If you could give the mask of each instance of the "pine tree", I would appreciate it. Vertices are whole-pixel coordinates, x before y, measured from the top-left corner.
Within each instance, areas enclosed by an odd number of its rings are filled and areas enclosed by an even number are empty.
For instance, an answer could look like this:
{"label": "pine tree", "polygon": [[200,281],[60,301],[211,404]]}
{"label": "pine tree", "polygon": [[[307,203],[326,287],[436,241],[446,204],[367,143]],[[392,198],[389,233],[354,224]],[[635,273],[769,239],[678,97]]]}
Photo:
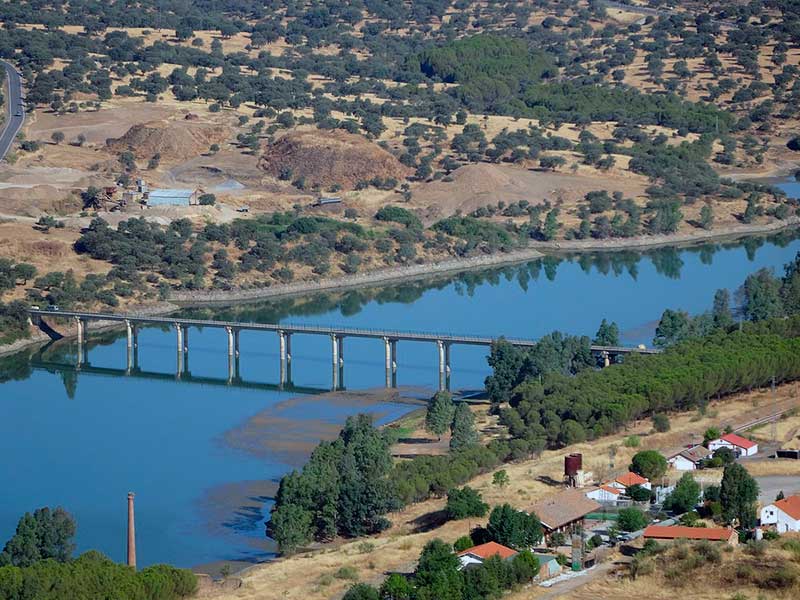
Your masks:
{"label": "pine tree", "polygon": [[456,406],[451,428],[452,436],[450,442],[450,449],[457,451],[470,447],[478,443],[479,439],[475,426],[474,416],[466,403],[461,402]]}
{"label": "pine tree", "polygon": [[606,319],[603,319],[596,334],[593,344],[607,346],[619,346],[619,326],[614,322],[608,323]]}
{"label": "pine tree", "polygon": [[756,503],[758,499],[759,488],[757,483],[741,464],[733,463],[725,467],[720,489],[720,500],[723,510],[722,515],[726,522],[731,523],[735,520],[739,527],[750,529],[756,525]]}
{"label": "pine tree", "polygon": [[443,434],[448,430],[453,420],[455,407],[450,394],[444,390],[436,393],[430,402],[426,414],[425,427],[427,431],[435,435],[440,439]]}
{"label": "pine tree", "polygon": [[726,289],[718,289],[715,294],[713,304],[712,315],[714,326],[721,329],[726,329],[732,325],[734,321],[730,308],[730,292]]}

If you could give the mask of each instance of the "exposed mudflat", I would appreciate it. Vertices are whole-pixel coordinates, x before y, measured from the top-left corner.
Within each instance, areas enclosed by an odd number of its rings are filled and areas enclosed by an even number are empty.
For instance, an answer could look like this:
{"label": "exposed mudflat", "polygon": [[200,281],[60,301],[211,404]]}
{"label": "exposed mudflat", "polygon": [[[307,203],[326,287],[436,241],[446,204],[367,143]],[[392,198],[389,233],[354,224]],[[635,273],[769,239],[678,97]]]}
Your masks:
{"label": "exposed mudflat", "polygon": [[[314,448],[321,440],[334,440],[342,427],[341,413],[354,414],[360,411],[370,413],[376,421],[384,420],[388,413],[383,406],[390,403],[419,403],[414,398],[414,390],[402,388],[392,389],[377,388],[372,390],[331,392],[318,395],[295,397],[274,405],[255,415],[239,426],[226,432],[223,437],[225,443],[232,447],[246,452],[260,458],[268,458],[272,461],[281,462],[293,467],[299,467],[303,465]],[[323,402],[329,416],[298,419],[297,414],[315,414]]]}

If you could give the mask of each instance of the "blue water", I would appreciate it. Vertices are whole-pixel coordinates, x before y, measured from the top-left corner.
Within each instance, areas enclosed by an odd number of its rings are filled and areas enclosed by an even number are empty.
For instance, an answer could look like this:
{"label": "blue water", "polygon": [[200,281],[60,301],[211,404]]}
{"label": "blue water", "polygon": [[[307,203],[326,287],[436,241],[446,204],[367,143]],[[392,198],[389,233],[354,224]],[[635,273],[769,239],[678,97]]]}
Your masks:
{"label": "blue water", "polygon": [[[92,336],[88,358],[91,367],[108,370],[96,373],[52,366],[76,364],[75,347],[68,344],[46,350],[37,360],[51,367],[37,368],[20,356],[0,361],[0,477],[0,543],[12,535],[20,514],[42,506],[63,506],[77,517],[79,551],[95,547],[119,562],[125,559],[126,493],[136,491],[138,558],[141,565],[166,562],[188,567],[217,560],[259,560],[272,555],[262,529],[270,492],[254,492],[241,498],[242,507],[221,499],[225,488],[260,490],[261,481],[275,481],[291,467],[282,457],[257,455],[226,445],[223,435],[265,409],[278,407],[298,393],[267,388],[279,380],[278,343],[274,334],[243,331],[238,375],[230,386],[225,335],[220,330],[190,331],[189,374],[175,380],[177,360],[174,332],[151,327],[140,333],[139,366],[150,377],[125,377],[126,349],[123,335]],[[681,308],[695,314],[707,309],[717,288],[735,289],[747,275],[763,267],[779,270],[800,251],[800,240],[789,234],[772,239],[678,251],[666,250],[643,255],[617,254],[559,261],[551,259],[428,282],[219,309],[185,310],[185,314],[252,320],[481,334],[492,336],[536,337],[555,330],[593,336],[602,317],[618,322],[625,344],[650,343],[656,322],[665,308]],[[292,341],[292,385],[330,390],[332,375],[329,338],[296,335]],[[353,390],[385,385],[383,345],[380,341],[345,339],[344,386]],[[438,382],[436,349],[433,344],[399,343],[397,385],[433,388]],[[452,351],[452,389],[479,389],[488,371],[485,349],[455,346]],[[286,406],[281,414],[301,423],[341,423],[355,408],[321,400]],[[408,405],[389,403],[370,407],[385,422],[411,409]],[[288,431],[283,436],[290,442],[297,433]]]}

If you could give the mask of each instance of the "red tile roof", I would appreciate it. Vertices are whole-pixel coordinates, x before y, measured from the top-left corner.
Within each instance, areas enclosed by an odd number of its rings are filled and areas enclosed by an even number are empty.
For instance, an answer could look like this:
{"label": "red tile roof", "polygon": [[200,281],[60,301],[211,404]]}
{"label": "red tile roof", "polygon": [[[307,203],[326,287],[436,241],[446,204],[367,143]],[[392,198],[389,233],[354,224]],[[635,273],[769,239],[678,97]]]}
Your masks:
{"label": "red tile roof", "polygon": [[458,556],[462,556],[468,554],[476,556],[483,559],[487,559],[493,556],[498,556],[502,559],[507,559],[516,555],[517,551],[492,541],[469,548],[459,553]]}
{"label": "red tile roof", "polygon": [[775,506],[795,520],[800,520],[800,495],[791,495],[779,501],[775,502]]}
{"label": "red tile roof", "polygon": [[621,490],[606,485],[602,485],[598,488],[610,493],[611,493],[615,495],[619,495],[623,492]]}
{"label": "red tile roof", "polygon": [[734,445],[745,449],[749,449],[757,445],[756,443],[734,433],[730,433],[722,436],[722,440],[726,441]]}
{"label": "red tile roof", "polygon": [[728,541],[735,530],[728,528],[713,528],[678,526],[668,526],[650,525],[644,531],[644,538],[661,539],[680,539],[701,540]]}
{"label": "red tile roof", "polygon": [[630,487],[634,485],[642,485],[649,482],[647,479],[633,472],[629,472],[616,478],[616,482],[626,487]]}

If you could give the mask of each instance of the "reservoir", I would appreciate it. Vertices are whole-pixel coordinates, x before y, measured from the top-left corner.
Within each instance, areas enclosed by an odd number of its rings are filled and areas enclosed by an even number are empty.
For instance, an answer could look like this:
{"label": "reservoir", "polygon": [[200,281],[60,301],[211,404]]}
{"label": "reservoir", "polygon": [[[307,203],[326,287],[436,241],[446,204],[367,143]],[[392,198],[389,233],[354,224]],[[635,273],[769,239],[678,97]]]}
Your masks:
{"label": "reservoir", "polygon": [[[19,516],[42,506],[62,506],[76,517],[78,551],[96,548],[119,562],[125,559],[126,493],[136,491],[138,557],[140,565],[164,562],[189,567],[225,560],[251,562],[268,559],[274,550],[264,535],[264,523],[279,477],[300,465],[313,442],[336,431],[348,415],[367,410],[384,424],[415,408],[389,393],[379,400],[318,396],[332,386],[330,339],[320,336],[293,335],[291,383],[298,389],[279,390],[279,348],[275,333],[242,332],[238,378],[229,383],[225,332],[221,330],[190,330],[189,371],[176,378],[175,331],[155,327],[142,329],[139,336],[139,376],[125,376],[125,333],[89,333],[89,370],[75,370],[76,345],[66,342],[0,360],[0,544],[12,536]],[[709,309],[716,288],[736,289],[747,275],[765,266],[779,272],[800,250],[796,231],[727,244],[710,244],[689,249],[542,259],[525,264],[400,285],[229,307],[183,309],[182,315],[248,321],[330,325],[497,336],[537,337],[555,330],[593,336],[602,318],[618,322],[624,345],[651,344],[654,329],[664,308],[679,308],[694,314]],[[365,339],[344,339],[344,387],[352,392],[385,386],[383,343]],[[399,342],[397,384],[422,398],[438,385],[437,350],[434,344]],[[489,370],[484,347],[453,346],[451,388],[465,390],[480,389]]]}

